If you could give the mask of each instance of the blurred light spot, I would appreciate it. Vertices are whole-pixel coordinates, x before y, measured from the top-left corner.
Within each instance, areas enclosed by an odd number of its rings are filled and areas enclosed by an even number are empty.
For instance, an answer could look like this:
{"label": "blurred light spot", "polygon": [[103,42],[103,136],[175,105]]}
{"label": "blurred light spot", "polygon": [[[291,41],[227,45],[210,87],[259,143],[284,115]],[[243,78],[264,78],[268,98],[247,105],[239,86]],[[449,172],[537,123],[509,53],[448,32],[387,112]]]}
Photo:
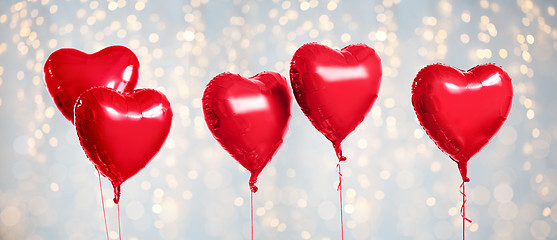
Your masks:
{"label": "blurred light spot", "polygon": [[368,145],[367,140],[365,139],[360,139],[357,144],[360,149],[366,149]]}
{"label": "blurred light spot", "polygon": [[111,12],[112,11],[116,10],[118,7],[118,3],[114,1],[110,2],[109,1],[108,8]]}
{"label": "blurred light spot", "polygon": [[18,208],[13,206],[11,206],[4,208],[0,213],[0,219],[3,224],[8,227],[12,227],[19,223],[21,219],[22,214]]}
{"label": "blurred light spot", "polygon": [[508,52],[504,49],[500,49],[499,52],[500,57],[503,59],[507,58],[508,54]]}
{"label": "blurred light spot", "polygon": [[302,231],[301,234],[302,239],[309,239],[311,238],[311,234],[310,233],[306,231]]}
{"label": "blurred light spot", "polygon": [[534,35],[530,35],[530,34],[526,36],[526,40],[528,43],[529,44],[533,44],[535,40],[533,36]]}
{"label": "blurred light spot", "polygon": [[290,168],[288,170],[287,168],[286,174],[288,177],[293,178],[296,176],[296,171],[294,169]]}
{"label": "blurred light spot", "polygon": [[540,130],[538,128],[534,128],[532,131],[532,137],[534,138],[538,138],[540,135]]}
{"label": "blurred light spot", "polygon": [[261,216],[265,215],[266,211],[265,208],[261,207],[260,207],[256,209],[255,213],[257,216]]}
{"label": "blurred light spot", "polygon": [[456,209],[458,208],[452,207],[448,210],[448,215],[452,216],[456,216],[459,211]]}
{"label": "blurred light spot", "polygon": [[384,192],[382,191],[377,191],[374,193],[374,197],[378,200],[383,200],[385,196]]}
{"label": "blurred light spot", "polygon": [[158,188],[154,190],[153,195],[156,198],[162,198],[164,195],[164,191],[162,189]]}
{"label": "blurred light spot", "polygon": [[471,232],[475,232],[479,229],[479,225],[475,223],[472,223],[469,228]]}
{"label": "blurred light spot", "polygon": [[303,208],[307,207],[307,201],[304,199],[300,199],[297,201],[297,205],[299,208]]}
{"label": "blurred light spot", "polygon": [[151,186],[151,184],[147,181],[143,181],[141,184],[141,188],[144,190],[149,190]]}
{"label": "blurred light spot", "polygon": [[529,120],[532,120],[535,116],[534,110],[532,109],[530,109],[528,110],[526,115]]}
{"label": "blurred light spot", "polygon": [[389,179],[391,175],[389,171],[387,170],[382,170],[380,173],[380,178],[384,180],[385,180]]}
{"label": "blurred light spot", "polygon": [[190,191],[186,191],[182,193],[182,197],[186,200],[191,200],[193,196],[192,192]]}
{"label": "blurred light spot", "polygon": [[278,225],[277,230],[279,232],[283,232],[285,231],[287,227],[286,224],[282,223]]}
{"label": "blurred light spot", "polygon": [[549,235],[551,228],[549,224],[545,221],[541,220],[537,220],[533,222],[530,227],[530,232],[534,238],[539,239],[546,239]]}
{"label": "blurred light spot", "polygon": [[514,193],[512,188],[507,184],[500,184],[496,186],[493,193],[494,197],[498,202],[505,203],[509,202],[512,200]]}
{"label": "blurred light spot", "polygon": [[145,3],[140,1],[138,1],[135,5],[135,9],[139,11],[142,11],[145,7]]}
{"label": "blurred light spot", "polygon": [[436,161],[435,160],[432,164],[431,162],[430,169],[433,172],[439,172],[441,170],[441,166],[440,162]]}
{"label": "blurred light spot", "polygon": [[280,222],[279,219],[275,218],[274,218],[270,221],[269,225],[272,227],[276,227],[278,226]]}
{"label": "blurred light spot", "polygon": [[345,33],[341,35],[341,41],[344,43],[348,43],[351,39],[351,38],[350,34],[346,33]]}
{"label": "blurred light spot", "polygon": [[354,213],[355,209],[354,205],[350,204],[346,204],[344,208],[344,211],[349,214],[350,214]]}
{"label": "blurred light spot", "polygon": [[507,202],[509,203],[503,203],[498,205],[497,211],[500,217],[505,220],[511,220],[515,219],[518,214],[518,210],[517,205],[511,202]]}
{"label": "blurred light spot", "polygon": [[385,31],[380,31],[382,30],[378,31],[375,34],[375,38],[379,41],[385,41],[387,37],[387,35]]}
{"label": "blurred light spot", "polygon": [[151,43],[155,43],[158,42],[159,38],[159,35],[156,33],[151,33],[148,38]]}
{"label": "blurred light spot", "polygon": [[470,12],[468,11],[464,11],[461,15],[461,19],[462,21],[467,23],[470,22],[471,16],[470,17]]}
{"label": "blurred light spot", "polygon": [[59,187],[57,183],[52,182],[50,185],[50,187],[51,191],[56,192],[60,191],[59,190]]}
{"label": "blurred light spot", "polygon": [[431,26],[435,26],[437,23],[437,19],[434,17],[429,17],[427,16],[422,18],[422,22],[426,25]]}
{"label": "blurred light spot", "polygon": [[109,233],[109,237],[112,239],[119,239],[119,235],[118,232],[114,231],[110,231]]}
{"label": "blurred light spot", "polygon": [[239,197],[237,197],[236,199],[235,197],[234,204],[234,205],[238,207],[242,206],[244,202],[243,198]]}
{"label": "blurred light spot", "polygon": [[154,204],[152,207],[152,212],[156,214],[160,214],[162,211],[162,206],[159,204]]}
{"label": "blurred light spot", "polygon": [[415,129],[413,133],[414,137],[417,139],[421,139],[424,135],[424,131],[421,129]]}
{"label": "blurred light spot", "polygon": [[436,203],[436,199],[434,197],[430,197],[426,199],[426,205],[430,207],[434,206]]}
{"label": "blurred light spot", "polygon": [[198,175],[198,172],[194,170],[190,170],[187,175],[189,179],[190,178],[192,180],[197,179]]}
{"label": "blurred light spot", "polygon": [[543,209],[542,214],[544,217],[547,217],[551,215],[551,208],[547,207]]}

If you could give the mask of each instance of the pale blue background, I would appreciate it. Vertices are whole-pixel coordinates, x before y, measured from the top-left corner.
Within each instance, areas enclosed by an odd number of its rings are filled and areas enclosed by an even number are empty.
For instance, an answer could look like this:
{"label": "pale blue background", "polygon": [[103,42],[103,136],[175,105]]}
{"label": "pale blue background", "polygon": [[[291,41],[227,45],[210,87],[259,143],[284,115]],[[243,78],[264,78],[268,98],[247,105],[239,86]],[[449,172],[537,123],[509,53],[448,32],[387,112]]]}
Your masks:
{"label": "pale blue background", "polygon": [[[171,1],[64,1],[46,0],[22,1],[2,0],[0,7],[0,239],[104,239],[105,233],[96,172],[81,150],[73,127],[57,110],[44,85],[42,67],[49,54],[59,48],[70,47],[91,53],[111,45],[125,45],[137,54],[141,64],[138,87],[157,88],[168,96],[175,114],[172,128],[165,146],[146,168],[123,184],[121,206],[123,239],[249,239],[249,207],[248,174],[213,139],[203,120],[200,96],[210,79],[221,72],[230,71],[249,76],[265,70],[276,71],[287,77],[290,58],[298,46],[314,41],[338,48],[354,43],[365,43],[375,48],[382,59],[384,74],[379,97],[367,118],[343,143],[348,162],[343,163],[345,239],[457,239],[461,238],[460,197],[458,189],[461,180],[455,164],[432,143],[418,124],[410,102],[412,77],[425,65],[440,62],[464,69],[490,61],[503,67],[513,79],[515,95],[509,119],[492,142],[469,162],[469,175],[467,213],[474,223],[467,228],[468,239],[557,239],[557,145],[553,139],[557,137],[557,21],[555,1],[487,1],[420,1],[398,0],[371,1],[217,1],[213,0]],[[258,185],[260,189],[255,195],[255,239],[340,239],[336,160],[331,144],[315,130],[294,102],[290,128],[282,147],[260,176]],[[112,189],[108,181],[102,178],[111,239],[117,238],[116,207],[110,203]]]}

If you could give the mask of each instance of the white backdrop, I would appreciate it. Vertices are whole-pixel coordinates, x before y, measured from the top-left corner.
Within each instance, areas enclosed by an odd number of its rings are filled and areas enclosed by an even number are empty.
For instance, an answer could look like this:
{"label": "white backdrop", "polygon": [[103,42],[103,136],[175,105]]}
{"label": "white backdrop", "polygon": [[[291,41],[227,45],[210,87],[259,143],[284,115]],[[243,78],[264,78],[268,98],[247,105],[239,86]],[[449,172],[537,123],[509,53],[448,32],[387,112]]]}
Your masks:
{"label": "white backdrop", "polygon": [[[141,64],[138,88],[156,88],[168,96],[175,114],[171,132],[163,148],[147,167],[122,185],[121,214],[123,239],[248,239],[250,231],[248,173],[228,155],[212,137],[205,124],[201,109],[201,95],[209,79],[227,70],[247,76],[266,70],[279,72],[288,78],[289,61],[296,49],[305,43],[318,42],[337,48],[354,43],[364,43],[374,48],[382,59],[384,75],[378,99],[365,120],[342,144],[348,161],[343,164],[345,239],[459,239],[461,232],[459,185],[461,181],[456,165],[432,143],[417,122],[411,103],[411,84],[416,73],[425,65],[440,62],[466,70],[478,64],[493,62],[503,67],[513,79],[515,95],[508,121],[488,146],[469,161],[469,173],[467,215],[474,221],[467,229],[468,239],[557,239],[557,146],[553,139],[557,137],[557,29],[556,2],[547,0],[415,1],[404,0],[332,1],[303,0],[283,1],[218,1],[214,0],[168,1],[127,0],[109,1],[2,0],[0,8],[0,239],[103,239],[105,235],[96,171],[81,149],[74,128],[57,110],[44,85],[42,67],[49,54],[60,48],[69,47],[91,53],[111,45],[126,45],[137,55]],[[290,128],[283,145],[259,178],[259,190],[255,195],[255,239],[340,239],[336,160],[332,146],[309,122],[294,101]],[[112,188],[104,177],[103,183],[111,239],[117,239],[116,206],[111,204]]]}

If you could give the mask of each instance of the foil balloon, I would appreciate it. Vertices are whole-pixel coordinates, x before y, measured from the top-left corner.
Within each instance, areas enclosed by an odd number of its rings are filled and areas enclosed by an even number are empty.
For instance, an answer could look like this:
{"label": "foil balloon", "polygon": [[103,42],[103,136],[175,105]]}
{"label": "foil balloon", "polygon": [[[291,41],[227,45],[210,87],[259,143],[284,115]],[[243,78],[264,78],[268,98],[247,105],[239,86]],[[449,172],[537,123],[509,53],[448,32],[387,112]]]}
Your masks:
{"label": "foil balloon", "polygon": [[151,89],[139,89],[129,93],[122,93],[106,87],[97,87],[84,92],[79,98],[75,107],[75,124],[80,143],[87,156],[100,172],[111,181],[115,192],[114,202],[118,203],[120,196],[120,185],[146,166],[161,148],[169,132],[173,115],[169,101],[162,93]]}
{"label": "foil balloon", "polygon": [[74,106],[79,96],[84,92],[92,87],[105,86],[123,92],[130,92],[135,88],[138,78],[139,61],[133,52],[127,48],[122,46],[111,46],[93,54],[87,54],[77,50],[68,48],[58,50],[51,54],[44,65],[45,82],[49,92],[58,108],[65,117],[73,123],[74,113]]}
{"label": "foil balloon", "polygon": [[467,163],[469,159],[481,150],[499,130],[507,118],[511,108],[513,93],[511,78],[504,70],[493,64],[480,65],[466,71],[441,64],[434,64],[424,67],[415,77],[412,87],[412,102],[419,121],[427,133],[440,149],[450,156],[458,165],[463,181],[468,183],[467,170]]}
{"label": "foil balloon", "polygon": [[302,46],[295,53],[291,61],[290,76],[294,95],[300,107],[316,129],[332,142],[339,160],[342,161],[346,159],[342,154],[341,143],[347,135],[353,131],[363,120],[370,110],[378,95],[382,73],[380,58],[373,49],[364,44],[349,45],[341,50],[335,50],[323,45],[311,43]]}
{"label": "foil balloon", "polygon": [[236,160],[251,173],[249,184],[251,191],[255,193],[258,189],[255,185],[258,175],[271,159],[281,145],[287,129],[291,114],[291,97],[285,78],[276,72],[262,72],[248,79],[236,74],[228,73],[223,73],[215,77],[208,83],[202,98],[205,120],[211,132],[215,138],[222,146]]}

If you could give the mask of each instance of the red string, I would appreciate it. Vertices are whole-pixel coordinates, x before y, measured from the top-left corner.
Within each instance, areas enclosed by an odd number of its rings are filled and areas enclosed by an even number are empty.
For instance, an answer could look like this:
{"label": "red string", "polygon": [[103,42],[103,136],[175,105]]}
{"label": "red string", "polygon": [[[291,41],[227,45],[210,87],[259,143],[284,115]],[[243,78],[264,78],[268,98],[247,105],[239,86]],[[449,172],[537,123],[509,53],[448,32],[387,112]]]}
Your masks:
{"label": "red string", "polygon": [[254,192],[250,191],[250,202],[251,218],[251,240],[255,239],[254,238],[254,222],[253,218],[254,220],[253,213],[253,193]]}
{"label": "red string", "polygon": [[103,194],[102,188],[101,175],[99,170],[97,169],[99,179],[99,183],[100,189],[101,200],[103,211],[104,220],[105,228],[106,232],[107,240],[109,240],[109,236],[107,224],[106,212],[105,210]]}
{"label": "red string", "polygon": [[120,217],[120,212],[119,203],[117,204],[118,216],[118,224],[119,236],[119,240],[123,239],[121,237],[121,232]]}
{"label": "red string", "polygon": [[339,191],[340,209],[340,213],[341,231],[341,238],[342,240],[344,239],[343,226],[343,210],[342,191],[342,175],[341,171],[340,160],[339,163],[337,165],[339,177],[339,183],[337,187],[337,191]]}
{"label": "red string", "polygon": [[465,192],[465,182],[463,181],[461,185],[459,190],[462,195],[462,205],[460,211],[463,221],[462,222],[462,231],[463,240],[465,240],[465,231],[466,221],[468,221],[469,223],[473,222],[468,218],[466,218],[465,213],[465,204],[467,200]]}

